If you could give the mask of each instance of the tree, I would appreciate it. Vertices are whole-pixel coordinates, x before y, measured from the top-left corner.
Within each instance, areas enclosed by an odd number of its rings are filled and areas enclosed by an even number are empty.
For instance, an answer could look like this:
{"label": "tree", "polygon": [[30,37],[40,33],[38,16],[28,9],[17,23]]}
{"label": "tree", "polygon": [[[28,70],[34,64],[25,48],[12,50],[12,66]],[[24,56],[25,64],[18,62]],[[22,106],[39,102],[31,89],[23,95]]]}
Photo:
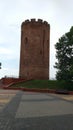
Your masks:
{"label": "tree", "polygon": [[1,62],[0,64],[0,70],[1,68]]}
{"label": "tree", "polygon": [[56,62],[54,67],[57,68],[58,72],[57,70],[56,76],[57,80],[58,80],[73,81],[73,26],[72,26],[69,32],[65,33],[59,40],[55,45],[56,50],[56,54],[57,62]]}

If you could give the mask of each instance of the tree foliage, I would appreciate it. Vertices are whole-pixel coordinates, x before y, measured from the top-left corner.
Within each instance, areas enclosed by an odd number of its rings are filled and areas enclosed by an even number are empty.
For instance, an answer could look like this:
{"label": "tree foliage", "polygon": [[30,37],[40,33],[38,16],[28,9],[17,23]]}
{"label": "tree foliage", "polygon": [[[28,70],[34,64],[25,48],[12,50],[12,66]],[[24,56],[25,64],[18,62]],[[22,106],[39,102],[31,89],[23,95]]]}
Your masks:
{"label": "tree foliage", "polygon": [[57,70],[56,77],[59,81],[60,80],[73,81],[73,27],[71,27],[70,31],[66,33],[65,32],[65,36],[64,34],[55,45],[56,50],[56,54],[57,62],[56,62],[54,67],[57,68],[58,72]]}
{"label": "tree foliage", "polygon": [[1,61],[0,63],[0,70],[1,68]]}

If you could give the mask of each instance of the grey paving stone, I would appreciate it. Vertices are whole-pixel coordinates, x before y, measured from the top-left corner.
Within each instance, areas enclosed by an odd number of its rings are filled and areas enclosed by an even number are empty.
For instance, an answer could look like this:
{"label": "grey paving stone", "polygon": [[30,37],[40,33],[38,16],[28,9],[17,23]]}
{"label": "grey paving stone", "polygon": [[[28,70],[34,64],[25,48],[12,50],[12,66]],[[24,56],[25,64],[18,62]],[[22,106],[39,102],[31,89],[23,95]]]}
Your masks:
{"label": "grey paving stone", "polygon": [[58,99],[58,101],[55,97],[54,99],[54,95],[52,98],[49,94],[49,96],[43,94],[35,95],[34,98],[32,94],[31,96],[31,93],[26,95],[25,94],[22,96],[20,104],[16,114],[16,117],[19,118],[35,117],[51,116],[61,115],[72,114],[73,114],[73,104],[69,103],[71,102],[67,102],[64,100]]}
{"label": "grey paving stone", "polygon": [[21,101],[22,93],[24,92],[21,91],[17,93],[14,97],[15,98],[12,98],[11,102],[9,102],[3,110],[1,114],[1,116],[10,117],[8,118],[13,117],[14,117],[18,107],[19,107],[20,101]]}
{"label": "grey paving stone", "polygon": [[48,94],[32,93],[19,91],[14,97],[15,98],[12,98],[11,102],[8,103],[5,107],[0,113],[0,130],[73,130],[73,103],[68,101],[64,100],[57,96],[56,95]]}
{"label": "grey paving stone", "polygon": [[61,115],[63,116],[59,115],[61,116],[54,116],[50,117],[46,116],[42,117],[27,118],[23,119],[25,118],[19,118],[13,121],[14,126],[13,124],[12,129],[13,130],[73,130],[73,115]]}
{"label": "grey paving stone", "polygon": [[15,120],[15,115],[20,102],[22,94],[21,90],[20,92],[17,93],[15,97],[10,101],[12,102],[9,102],[6,106],[0,113],[0,130],[11,130],[12,128],[14,118]]}
{"label": "grey paving stone", "polygon": [[1,118],[0,116],[0,130],[11,130],[12,128],[12,119],[10,118],[5,117]]}

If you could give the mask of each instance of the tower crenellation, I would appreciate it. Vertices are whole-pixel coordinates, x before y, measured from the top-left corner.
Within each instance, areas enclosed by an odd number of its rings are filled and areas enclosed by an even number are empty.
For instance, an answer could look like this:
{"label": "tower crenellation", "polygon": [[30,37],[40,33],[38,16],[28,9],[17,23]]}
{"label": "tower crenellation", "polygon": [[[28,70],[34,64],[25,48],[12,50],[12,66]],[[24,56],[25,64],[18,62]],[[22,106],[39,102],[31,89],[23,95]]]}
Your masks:
{"label": "tower crenellation", "polygon": [[50,26],[47,21],[43,21],[42,19],[36,19],[38,20],[34,19],[29,19],[31,20],[28,19],[26,20],[22,23],[22,26],[26,24],[38,24],[47,25],[49,27]]}

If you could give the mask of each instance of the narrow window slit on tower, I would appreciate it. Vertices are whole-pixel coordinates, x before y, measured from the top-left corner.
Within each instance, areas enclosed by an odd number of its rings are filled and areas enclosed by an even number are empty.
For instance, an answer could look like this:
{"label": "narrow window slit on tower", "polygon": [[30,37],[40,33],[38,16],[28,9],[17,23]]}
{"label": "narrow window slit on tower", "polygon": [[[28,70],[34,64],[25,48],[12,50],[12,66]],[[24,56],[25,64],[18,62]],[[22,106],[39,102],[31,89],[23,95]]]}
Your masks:
{"label": "narrow window slit on tower", "polygon": [[42,50],[40,50],[40,54],[42,54]]}
{"label": "narrow window slit on tower", "polygon": [[47,40],[47,47],[49,50],[49,40]]}
{"label": "narrow window slit on tower", "polygon": [[25,37],[25,44],[28,44],[28,39],[29,38]]}

